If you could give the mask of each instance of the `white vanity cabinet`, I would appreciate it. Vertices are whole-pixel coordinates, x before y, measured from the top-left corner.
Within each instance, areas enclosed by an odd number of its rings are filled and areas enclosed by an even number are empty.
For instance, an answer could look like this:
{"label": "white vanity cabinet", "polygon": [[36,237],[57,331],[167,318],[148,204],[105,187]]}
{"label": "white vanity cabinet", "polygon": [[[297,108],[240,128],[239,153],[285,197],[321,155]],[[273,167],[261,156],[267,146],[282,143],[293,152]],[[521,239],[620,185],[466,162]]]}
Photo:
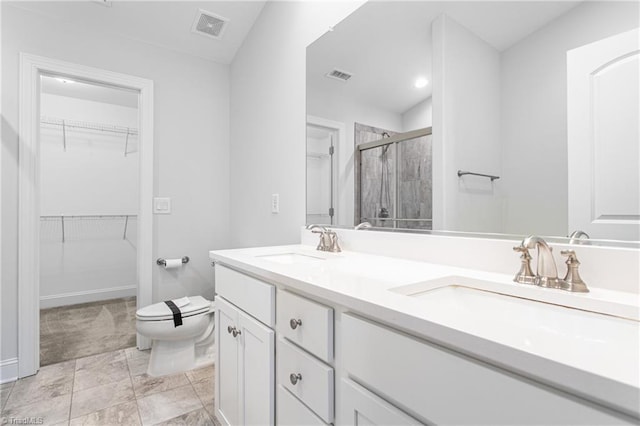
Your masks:
{"label": "white vanity cabinet", "polygon": [[[274,275],[265,275],[274,285],[227,267],[216,265],[216,363],[215,406],[217,418],[224,424],[239,425],[400,425],[443,424],[594,425],[637,424],[637,419],[595,402],[603,400],[574,394],[567,390],[575,387],[556,388],[539,381],[521,367],[516,371],[490,364],[492,345],[486,345],[482,361],[453,348],[441,346],[430,339],[429,329],[405,328],[389,318],[378,320],[377,312],[363,304],[344,298],[336,291],[335,298],[321,289],[314,295],[314,286],[301,283],[274,280]],[[591,381],[586,381],[582,395],[589,395]]]}
{"label": "white vanity cabinet", "polygon": [[351,424],[361,426],[385,425],[404,426],[413,426],[421,424],[419,421],[403,412],[399,409],[365,389],[365,388],[348,379],[343,379],[341,384],[342,388],[342,397],[340,403],[340,408],[342,411],[342,417],[346,424]]}
{"label": "white vanity cabinet", "polygon": [[334,312],[332,308],[302,296],[283,290],[277,290],[277,320],[276,329],[278,333],[277,351],[278,415],[277,424],[291,424],[296,421],[305,421],[298,424],[328,424],[334,422],[334,399],[335,375],[333,366],[328,363],[334,359]]}
{"label": "white vanity cabinet", "polygon": [[[217,293],[216,298],[216,362],[215,403],[216,415],[223,424],[236,425],[275,425],[275,331],[255,318],[251,311],[252,307],[264,319],[274,318],[274,302],[275,287],[222,266],[216,266]],[[268,295],[257,301],[254,298],[256,291]],[[239,292],[237,287],[244,288],[246,293]],[[249,307],[246,313],[240,307]],[[231,303],[228,297],[236,303]]]}
{"label": "white vanity cabinet", "polygon": [[361,384],[360,394],[368,390],[385,399],[389,403],[388,410],[373,409],[376,396],[370,395],[368,403],[362,398],[353,397],[355,391],[347,389],[346,395],[352,395],[342,401],[341,413],[346,413],[342,418],[345,424],[358,424],[356,412],[369,417],[369,424],[388,424],[386,419],[393,418],[391,406],[398,407],[425,423],[434,424],[537,424],[571,425],[582,424],[633,424],[630,420],[566,393],[529,380],[403,333],[350,314],[344,314],[341,318],[342,332],[341,345],[343,367],[346,375]]}

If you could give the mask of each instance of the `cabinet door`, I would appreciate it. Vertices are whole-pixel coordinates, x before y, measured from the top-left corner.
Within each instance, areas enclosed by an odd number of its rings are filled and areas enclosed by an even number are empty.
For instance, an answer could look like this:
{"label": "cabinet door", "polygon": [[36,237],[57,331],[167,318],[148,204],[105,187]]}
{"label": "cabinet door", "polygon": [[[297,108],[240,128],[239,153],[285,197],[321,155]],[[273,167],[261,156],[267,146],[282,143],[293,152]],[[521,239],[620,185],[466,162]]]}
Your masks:
{"label": "cabinet door", "polygon": [[238,378],[240,372],[239,363],[240,355],[238,339],[228,332],[228,327],[237,327],[238,319],[238,310],[217,296],[215,317],[216,327],[216,366],[215,405],[217,416],[222,423],[236,425],[240,425],[240,404]]}
{"label": "cabinet door", "polygon": [[411,426],[422,424],[387,402],[371,393],[361,386],[349,380],[342,380],[342,422],[346,425],[363,426],[376,425]]}
{"label": "cabinet door", "polygon": [[274,398],[275,388],[275,366],[274,331],[266,327],[254,319],[239,311],[239,328],[242,332],[239,336],[241,347],[241,360],[240,391],[243,398],[241,425],[273,425],[275,421],[275,402]]}

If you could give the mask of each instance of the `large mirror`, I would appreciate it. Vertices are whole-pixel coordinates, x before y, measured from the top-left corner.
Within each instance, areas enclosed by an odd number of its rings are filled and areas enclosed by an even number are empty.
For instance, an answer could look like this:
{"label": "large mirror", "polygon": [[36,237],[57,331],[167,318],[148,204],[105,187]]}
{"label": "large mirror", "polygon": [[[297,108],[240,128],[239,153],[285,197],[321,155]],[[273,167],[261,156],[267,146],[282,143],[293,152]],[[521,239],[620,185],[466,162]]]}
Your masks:
{"label": "large mirror", "polygon": [[307,222],[351,227],[366,220],[376,228],[388,228],[523,236],[529,234],[564,237],[581,230],[577,237],[595,240],[640,241],[639,57],[638,52],[639,3],[635,2],[596,1],[394,2],[365,3],[307,48]]}

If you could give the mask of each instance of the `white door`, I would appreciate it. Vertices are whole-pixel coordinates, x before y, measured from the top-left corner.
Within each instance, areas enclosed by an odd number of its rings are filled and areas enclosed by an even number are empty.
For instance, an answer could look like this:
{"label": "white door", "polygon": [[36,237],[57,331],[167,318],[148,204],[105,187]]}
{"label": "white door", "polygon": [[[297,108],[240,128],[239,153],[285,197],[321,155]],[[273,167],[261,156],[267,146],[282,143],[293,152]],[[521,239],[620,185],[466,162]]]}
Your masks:
{"label": "white door", "polygon": [[237,328],[238,316],[238,310],[227,303],[221,297],[216,297],[216,311],[215,315],[216,327],[216,367],[215,406],[218,419],[225,424],[240,425],[240,405],[238,379],[240,371],[239,366],[240,345],[238,343],[238,337],[228,331]]}
{"label": "white door", "polygon": [[580,230],[587,232],[592,238],[640,241],[640,49],[640,29],[635,29],[567,52],[568,118],[568,190],[569,232]]}
{"label": "white door", "polygon": [[240,392],[242,396],[242,425],[273,425],[275,421],[275,368],[274,331],[261,324],[256,320],[241,312],[240,311],[238,324],[241,331],[239,336],[241,347],[241,363]]}
{"label": "white door", "polygon": [[371,393],[361,386],[353,382],[343,379],[342,384],[342,397],[340,403],[342,407],[342,413],[343,417],[342,421],[345,425],[362,426],[384,425],[403,426],[413,426],[422,424],[416,420],[382,399]]}

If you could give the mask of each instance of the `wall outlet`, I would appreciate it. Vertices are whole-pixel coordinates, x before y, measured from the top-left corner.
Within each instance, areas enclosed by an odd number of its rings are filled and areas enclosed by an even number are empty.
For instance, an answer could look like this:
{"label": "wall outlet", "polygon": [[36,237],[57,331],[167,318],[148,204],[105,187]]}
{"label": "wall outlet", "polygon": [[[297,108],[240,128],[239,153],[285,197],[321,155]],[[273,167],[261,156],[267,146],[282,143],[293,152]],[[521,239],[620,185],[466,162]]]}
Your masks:
{"label": "wall outlet", "polygon": [[279,194],[272,194],[271,197],[271,212],[275,214],[279,213]]}

